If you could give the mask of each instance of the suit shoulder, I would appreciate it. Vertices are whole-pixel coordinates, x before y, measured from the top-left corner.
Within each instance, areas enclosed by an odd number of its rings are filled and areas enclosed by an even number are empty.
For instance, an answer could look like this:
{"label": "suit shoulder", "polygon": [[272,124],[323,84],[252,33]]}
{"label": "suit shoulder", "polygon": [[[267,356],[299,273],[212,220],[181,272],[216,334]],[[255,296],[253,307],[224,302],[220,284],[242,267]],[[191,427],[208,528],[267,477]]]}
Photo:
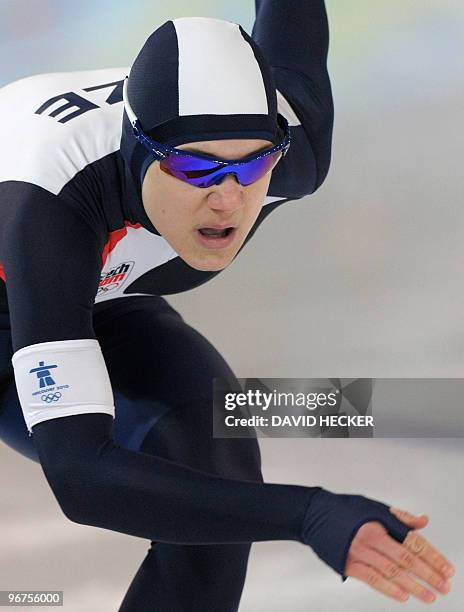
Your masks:
{"label": "suit shoulder", "polygon": [[98,70],[42,74],[24,78],[9,84],[0,89],[0,110],[2,137],[0,145],[0,181],[22,181],[34,184],[56,194],[84,167],[119,149],[123,109],[122,98],[122,82],[129,68],[113,68]]}

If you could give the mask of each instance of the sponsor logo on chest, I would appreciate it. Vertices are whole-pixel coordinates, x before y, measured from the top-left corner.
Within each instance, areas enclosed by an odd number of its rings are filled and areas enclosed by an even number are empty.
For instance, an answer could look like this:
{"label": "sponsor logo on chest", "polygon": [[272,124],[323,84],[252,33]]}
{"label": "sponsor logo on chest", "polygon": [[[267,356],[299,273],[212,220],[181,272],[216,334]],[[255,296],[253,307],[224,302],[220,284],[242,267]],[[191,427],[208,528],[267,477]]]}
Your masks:
{"label": "sponsor logo on chest", "polygon": [[126,261],[112,267],[109,271],[102,271],[98,288],[97,295],[100,295],[120,289],[127,280],[134,266],[134,261]]}

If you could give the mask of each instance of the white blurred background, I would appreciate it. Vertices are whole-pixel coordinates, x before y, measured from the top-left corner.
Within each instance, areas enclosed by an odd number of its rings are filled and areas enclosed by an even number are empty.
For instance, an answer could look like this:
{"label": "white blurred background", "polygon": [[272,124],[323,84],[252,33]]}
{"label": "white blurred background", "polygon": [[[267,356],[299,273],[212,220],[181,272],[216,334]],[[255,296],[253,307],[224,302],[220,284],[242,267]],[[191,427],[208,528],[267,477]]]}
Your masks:
{"label": "white blurred background", "polygon": [[[314,196],[282,206],[271,214],[233,264],[208,284],[168,300],[219,349],[239,377],[463,377],[463,258],[461,234],[464,220],[462,163],[464,150],[462,111],[464,104],[464,5],[457,0],[351,0],[326,0],[331,28],[330,68],[336,109],[332,168],[324,185]],[[435,610],[462,611],[464,559],[461,517],[464,498],[461,488],[464,453],[463,439],[260,439],[266,481],[325,486],[332,491],[361,493],[431,518],[423,534],[456,564],[457,572],[450,595],[438,597]],[[39,467],[0,443],[0,589],[64,589],[66,612],[114,611],[118,606],[149,545],[144,540],[70,523],[60,512]],[[0,86],[23,76],[44,72],[129,65],[149,33],[168,18],[192,15],[216,16],[239,22],[250,32],[254,13],[253,0],[134,1],[66,2],[55,0],[0,0]],[[351,578],[345,584],[307,548],[290,542],[254,543],[240,612],[391,611],[399,605]],[[413,610],[425,605],[411,598],[407,605]]]}

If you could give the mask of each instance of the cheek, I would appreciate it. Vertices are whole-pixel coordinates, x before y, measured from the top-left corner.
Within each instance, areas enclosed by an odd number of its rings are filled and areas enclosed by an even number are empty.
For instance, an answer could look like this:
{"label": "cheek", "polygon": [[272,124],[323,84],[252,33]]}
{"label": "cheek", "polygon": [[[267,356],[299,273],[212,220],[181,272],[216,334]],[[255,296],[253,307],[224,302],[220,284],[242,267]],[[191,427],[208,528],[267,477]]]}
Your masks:
{"label": "cheek", "polygon": [[264,203],[265,198],[269,188],[270,179],[267,176],[251,186],[255,188],[250,193],[250,209],[257,213],[262,207]]}
{"label": "cheek", "polygon": [[263,177],[251,186],[254,187],[254,194],[258,199],[263,200],[269,188],[270,183],[272,174],[268,174]]}
{"label": "cheek", "polygon": [[197,211],[201,209],[201,203],[182,189],[173,194],[169,202],[161,207],[161,212],[164,225],[170,230],[175,232],[182,231],[189,231],[192,225],[197,222],[199,216]]}

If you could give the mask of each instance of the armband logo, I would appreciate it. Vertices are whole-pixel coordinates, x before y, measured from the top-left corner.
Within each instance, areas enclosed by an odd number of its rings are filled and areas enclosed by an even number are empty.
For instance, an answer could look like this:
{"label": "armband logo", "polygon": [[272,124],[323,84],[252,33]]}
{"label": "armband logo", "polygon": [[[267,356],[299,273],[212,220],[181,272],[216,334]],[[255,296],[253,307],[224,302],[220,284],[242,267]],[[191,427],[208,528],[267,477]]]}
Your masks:
{"label": "armband logo", "polygon": [[45,365],[45,361],[40,361],[38,367],[30,370],[30,373],[35,373],[39,381],[39,385],[40,389],[56,384],[50,373],[50,369],[59,367],[56,364],[52,365],[53,364]]}
{"label": "armband logo", "polygon": [[37,376],[39,387],[39,389],[31,394],[34,396],[40,395],[41,402],[50,403],[58,401],[63,396],[59,390],[69,388],[69,385],[62,385],[56,386],[56,383],[50,372],[51,369],[58,368],[58,364],[45,364],[45,361],[39,361],[38,366],[30,370],[29,373]]}

